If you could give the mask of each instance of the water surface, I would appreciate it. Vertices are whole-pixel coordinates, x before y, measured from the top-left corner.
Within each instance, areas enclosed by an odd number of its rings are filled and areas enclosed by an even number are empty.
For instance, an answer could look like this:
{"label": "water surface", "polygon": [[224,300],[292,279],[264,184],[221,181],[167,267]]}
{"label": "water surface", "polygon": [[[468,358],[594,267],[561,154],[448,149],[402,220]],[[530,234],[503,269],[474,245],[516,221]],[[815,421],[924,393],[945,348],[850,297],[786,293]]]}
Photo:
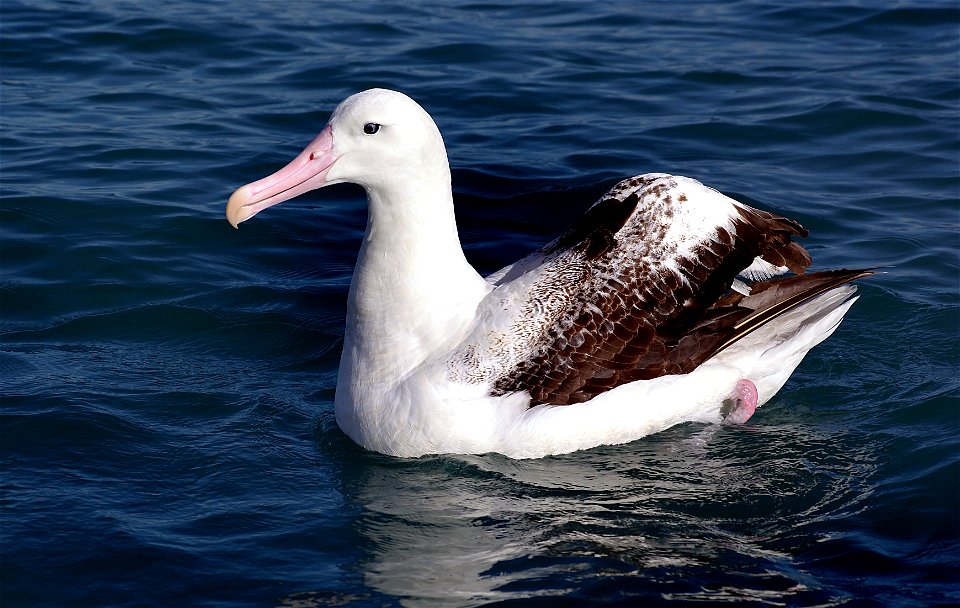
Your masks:
{"label": "water surface", "polygon": [[[4,0],[0,17],[0,235],[2,522],[0,598],[4,606],[228,606],[699,605],[737,601],[790,606],[928,606],[960,603],[960,411],[958,405],[960,130],[960,13],[955,3],[457,2],[401,7],[378,2],[136,3]],[[633,443],[534,461],[514,461],[495,455],[391,459],[358,449],[335,427],[332,406],[348,286],[365,219],[363,192],[351,186],[328,188],[270,210],[233,231],[222,215],[231,190],[280,168],[314,137],[341,98],[374,85],[404,90],[431,112],[448,142],[463,246],[479,270],[493,271],[550,239],[621,177],[660,170],[694,177],[741,200],[797,219],[812,231],[806,243],[818,268],[880,266],[885,273],[862,283],[861,298],[835,335],[810,354],[781,392],[743,428],[683,425]]]}

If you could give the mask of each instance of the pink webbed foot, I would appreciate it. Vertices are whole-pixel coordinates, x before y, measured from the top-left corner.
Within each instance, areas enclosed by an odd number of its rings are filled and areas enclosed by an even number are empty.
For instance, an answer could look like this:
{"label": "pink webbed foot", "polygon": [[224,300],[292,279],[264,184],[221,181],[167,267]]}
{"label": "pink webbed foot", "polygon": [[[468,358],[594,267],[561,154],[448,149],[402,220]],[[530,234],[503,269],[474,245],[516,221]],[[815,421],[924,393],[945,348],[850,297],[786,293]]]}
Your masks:
{"label": "pink webbed foot", "polygon": [[758,403],[758,392],[755,384],[750,379],[741,379],[737,383],[731,396],[722,403],[721,410],[724,424],[742,424],[749,420],[754,413]]}

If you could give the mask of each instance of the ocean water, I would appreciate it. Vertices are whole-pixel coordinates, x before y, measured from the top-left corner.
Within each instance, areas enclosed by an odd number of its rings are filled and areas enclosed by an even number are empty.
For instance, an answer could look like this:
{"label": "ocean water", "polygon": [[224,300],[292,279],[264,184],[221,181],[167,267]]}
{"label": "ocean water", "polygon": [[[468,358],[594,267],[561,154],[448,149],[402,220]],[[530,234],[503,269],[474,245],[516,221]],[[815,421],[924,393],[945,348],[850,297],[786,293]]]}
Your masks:
{"label": "ocean water", "polygon": [[[3,1],[0,5],[0,406],[0,606],[638,606],[748,603],[765,606],[944,606],[960,604],[960,15],[956,2],[447,2],[407,5],[376,2]],[[806,242],[817,268],[880,266],[837,333],[810,354],[781,392],[741,428],[682,425],[629,444],[527,462],[491,455],[396,459],[365,452],[335,427],[332,405],[349,282],[365,220],[363,193],[351,185],[324,189],[265,212],[234,231],[222,214],[231,190],[282,167],[317,133],[341,98],[373,85],[404,90],[431,112],[448,142],[463,246],[478,269],[490,272],[549,240],[622,176],[658,171],[689,175],[747,202],[797,219],[812,231]]]}

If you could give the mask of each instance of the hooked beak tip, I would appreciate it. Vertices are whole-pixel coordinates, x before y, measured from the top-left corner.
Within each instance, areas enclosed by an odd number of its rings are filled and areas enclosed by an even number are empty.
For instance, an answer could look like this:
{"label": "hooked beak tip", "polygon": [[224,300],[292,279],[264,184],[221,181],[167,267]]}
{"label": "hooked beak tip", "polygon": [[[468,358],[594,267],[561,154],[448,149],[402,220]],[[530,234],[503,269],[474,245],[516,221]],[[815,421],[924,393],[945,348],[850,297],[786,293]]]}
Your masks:
{"label": "hooked beak tip", "polygon": [[245,205],[250,198],[248,187],[244,186],[235,191],[230,197],[226,209],[226,218],[233,228],[237,229],[240,223],[251,217],[249,210]]}

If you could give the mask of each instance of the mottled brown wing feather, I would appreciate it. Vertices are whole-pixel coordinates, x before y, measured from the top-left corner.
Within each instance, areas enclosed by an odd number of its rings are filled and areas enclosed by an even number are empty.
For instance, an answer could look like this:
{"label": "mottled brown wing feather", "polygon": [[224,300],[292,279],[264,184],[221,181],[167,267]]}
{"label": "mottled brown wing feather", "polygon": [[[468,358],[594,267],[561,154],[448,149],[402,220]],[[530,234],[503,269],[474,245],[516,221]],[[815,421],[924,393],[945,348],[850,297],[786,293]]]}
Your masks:
{"label": "mottled brown wing feather", "polygon": [[[678,373],[686,373],[735,340],[784,311],[775,312],[783,299],[771,296],[771,288],[797,303],[826,284],[819,276],[806,283],[771,282],[754,284],[754,295],[738,298],[727,295],[736,276],[758,257],[801,274],[811,262],[809,254],[791,238],[808,234],[806,230],[795,221],[747,207],[736,207],[738,215],[731,231],[720,227],[713,239],[705,240],[688,256],[675,258],[677,272],[657,262],[659,247],[675,204],[683,204],[685,199],[673,200],[674,192],[660,179],[642,176],[621,182],[587,212],[573,228],[542,251],[545,256],[561,251],[578,252],[577,264],[586,264],[585,286],[572,300],[563,316],[573,322],[544,336],[541,349],[493,382],[496,395],[525,390],[531,395],[530,406],[546,403],[560,405],[583,402],[624,383]],[[648,250],[642,244],[635,259],[624,263],[618,241],[628,239],[633,243],[650,243]],[[864,275],[854,270],[836,285]]]}
{"label": "mottled brown wing feather", "polygon": [[775,266],[784,267],[797,274],[802,274],[811,263],[811,258],[807,251],[800,245],[790,240],[794,235],[805,239],[808,235],[808,231],[799,224],[793,221],[765,211],[749,208],[749,210],[741,210],[741,218],[765,236],[767,242],[767,246],[760,257]]}

